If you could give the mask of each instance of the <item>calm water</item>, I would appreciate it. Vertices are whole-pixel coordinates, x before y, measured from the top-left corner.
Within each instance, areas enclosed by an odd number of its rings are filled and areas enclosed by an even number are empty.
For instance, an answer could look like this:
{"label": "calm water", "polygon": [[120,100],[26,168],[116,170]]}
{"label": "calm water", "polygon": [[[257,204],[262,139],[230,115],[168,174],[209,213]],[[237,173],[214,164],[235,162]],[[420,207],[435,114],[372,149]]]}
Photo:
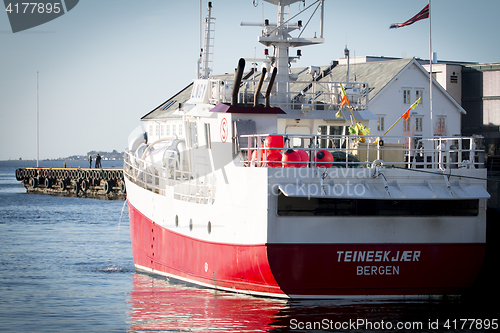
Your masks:
{"label": "calm water", "polygon": [[[0,162],[0,332],[316,332],[351,331],[393,332],[399,322],[407,327],[399,332],[431,332],[429,324],[438,324],[441,332],[462,331],[486,331],[487,322],[475,322],[470,330],[470,320],[462,330],[461,318],[499,320],[498,291],[488,284],[491,279],[481,279],[474,294],[458,300],[411,302],[329,301],[286,301],[251,297],[193,287],[141,274],[135,272],[130,245],[127,209],[123,202],[29,194],[15,178],[15,168],[35,166],[34,162]],[[119,162],[102,161],[104,167],[121,166]],[[41,162],[41,166],[61,166],[63,162]],[[68,166],[78,166],[76,162],[68,162]],[[448,319],[450,325],[449,329],[444,327]],[[83,160],[80,166],[88,166]],[[354,328],[353,322],[361,324]]]}

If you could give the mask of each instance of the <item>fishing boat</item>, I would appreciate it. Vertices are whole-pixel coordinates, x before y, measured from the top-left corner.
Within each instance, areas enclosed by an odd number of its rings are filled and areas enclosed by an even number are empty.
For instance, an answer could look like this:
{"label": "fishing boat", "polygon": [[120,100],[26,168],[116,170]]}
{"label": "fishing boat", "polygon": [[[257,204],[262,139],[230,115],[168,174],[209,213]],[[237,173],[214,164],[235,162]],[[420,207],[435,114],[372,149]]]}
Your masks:
{"label": "fishing boat", "polygon": [[198,63],[198,76],[193,83],[142,118],[143,124],[131,133],[125,155],[124,168],[134,262],[138,271],[160,275],[204,287],[253,295],[286,298],[417,297],[424,295],[458,295],[471,287],[482,265],[486,242],[486,171],[477,161],[477,138],[435,136],[429,137],[374,137],[369,132],[368,125],[373,116],[368,107],[370,88],[368,82],[332,82],[323,68],[307,67],[310,80],[300,81],[290,66],[302,53],[291,56],[290,49],[323,43],[323,0],[317,1],[303,10],[313,10],[320,19],[320,36],[302,38],[303,22],[294,23],[289,7],[298,0],[264,0],[278,8],[277,23],[263,22],[259,42],[274,50],[263,59],[250,59],[252,63],[262,61],[262,68],[243,69],[249,59],[240,59],[234,75],[213,75],[211,71],[213,39],[212,5],[208,5],[203,52]]}

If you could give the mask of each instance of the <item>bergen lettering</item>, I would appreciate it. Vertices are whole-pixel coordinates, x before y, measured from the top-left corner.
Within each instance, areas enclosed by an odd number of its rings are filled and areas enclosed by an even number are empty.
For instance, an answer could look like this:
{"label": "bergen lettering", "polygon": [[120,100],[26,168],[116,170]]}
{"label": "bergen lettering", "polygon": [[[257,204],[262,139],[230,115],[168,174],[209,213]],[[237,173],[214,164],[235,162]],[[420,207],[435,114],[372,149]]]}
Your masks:
{"label": "bergen lettering", "polygon": [[[420,257],[421,251],[395,251],[397,252],[389,251],[337,251],[338,258],[337,262],[383,262],[387,263],[392,262],[412,262],[419,261]],[[399,275],[400,267],[388,265],[372,266],[366,265],[368,266],[356,266],[356,275]]]}

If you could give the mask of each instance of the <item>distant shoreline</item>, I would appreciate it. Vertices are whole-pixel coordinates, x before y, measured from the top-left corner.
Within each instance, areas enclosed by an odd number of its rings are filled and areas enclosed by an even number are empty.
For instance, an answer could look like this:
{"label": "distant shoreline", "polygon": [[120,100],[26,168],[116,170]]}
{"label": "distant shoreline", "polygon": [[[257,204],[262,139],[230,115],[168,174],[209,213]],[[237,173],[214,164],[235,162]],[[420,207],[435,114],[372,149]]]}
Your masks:
{"label": "distant shoreline", "polygon": [[[53,158],[39,159],[39,161],[87,161],[90,154],[95,162],[95,157],[98,153],[100,155],[103,161],[123,161],[124,152],[119,152],[115,150],[111,152],[101,151],[95,151],[95,150],[83,155],[70,155],[72,156]],[[36,159],[24,159],[20,158],[14,159],[10,158],[5,160],[0,160],[1,161],[36,161]]]}

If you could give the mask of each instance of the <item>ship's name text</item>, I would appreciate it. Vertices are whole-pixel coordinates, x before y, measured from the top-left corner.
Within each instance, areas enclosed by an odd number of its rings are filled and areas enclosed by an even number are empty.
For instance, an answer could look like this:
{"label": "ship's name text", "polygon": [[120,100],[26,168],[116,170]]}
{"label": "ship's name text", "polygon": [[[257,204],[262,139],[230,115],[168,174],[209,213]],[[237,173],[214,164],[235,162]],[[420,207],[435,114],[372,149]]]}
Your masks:
{"label": "ship's name text", "polygon": [[[337,262],[412,262],[419,261],[420,257],[421,251],[337,251],[338,258]],[[399,275],[400,266],[383,265],[378,266],[356,266],[356,275]]]}
{"label": "ship's name text", "polygon": [[338,262],[400,262],[419,261],[421,251],[397,251],[394,253],[390,253],[394,251],[337,251],[338,258]]}

